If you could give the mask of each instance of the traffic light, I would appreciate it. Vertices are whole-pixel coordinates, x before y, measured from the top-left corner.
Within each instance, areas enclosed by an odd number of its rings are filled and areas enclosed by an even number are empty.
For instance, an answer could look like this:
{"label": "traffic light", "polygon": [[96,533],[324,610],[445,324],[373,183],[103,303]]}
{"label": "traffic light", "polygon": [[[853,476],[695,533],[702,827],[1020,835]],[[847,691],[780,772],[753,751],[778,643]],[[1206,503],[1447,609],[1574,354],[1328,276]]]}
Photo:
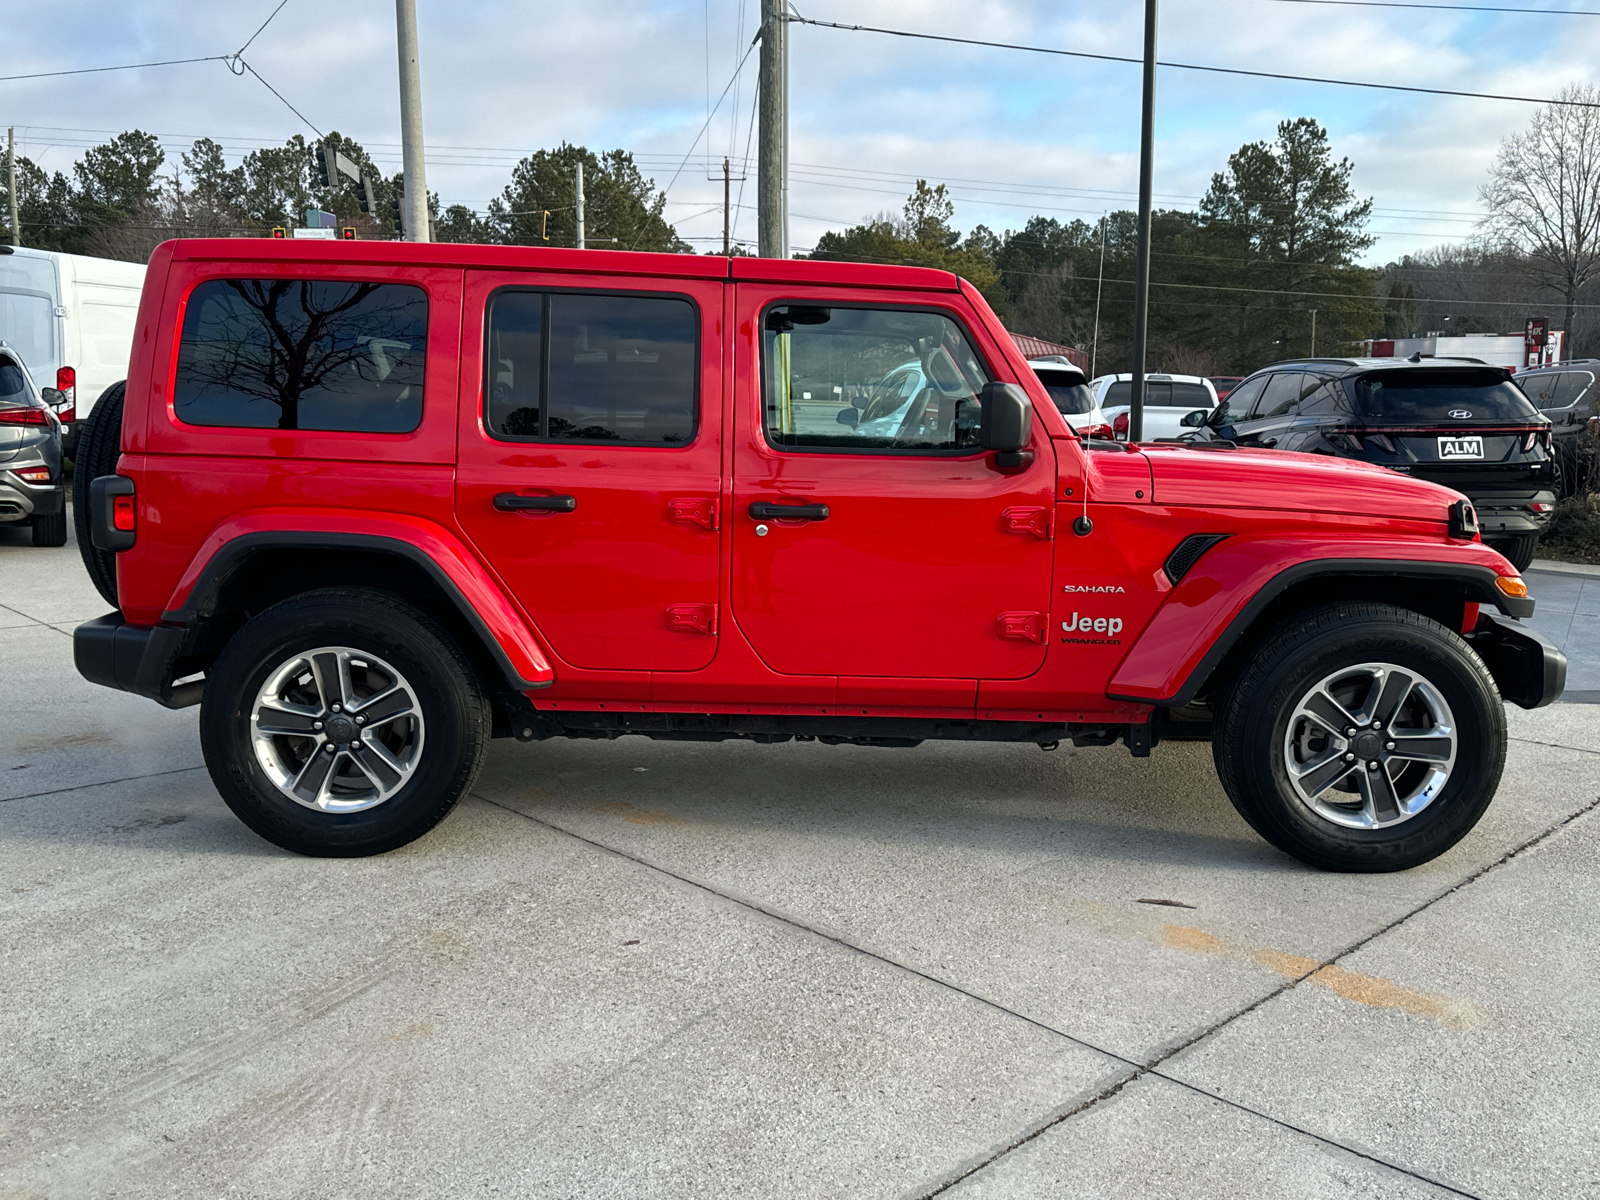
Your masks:
{"label": "traffic light", "polygon": [[282,239],[287,238],[287,228],[280,226],[276,226],[271,229],[271,237],[275,239]]}
{"label": "traffic light", "polygon": [[318,182],[323,190],[331,189],[337,176],[337,170],[334,149],[325,142],[318,144],[318,152],[314,159]]}
{"label": "traffic light", "polygon": [[403,236],[402,204],[399,196],[393,196],[388,203],[389,221],[396,236]]}
{"label": "traffic light", "polygon": [[356,236],[356,231],[354,227],[350,226],[345,226],[341,228],[341,236],[343,240],[355,240]]}
{"label": "traffic light", "polygon": [[541,231],[541,238],[545,241],[549,241],[548,230],[548,219],[551,214],[549,210],[542,210]]}

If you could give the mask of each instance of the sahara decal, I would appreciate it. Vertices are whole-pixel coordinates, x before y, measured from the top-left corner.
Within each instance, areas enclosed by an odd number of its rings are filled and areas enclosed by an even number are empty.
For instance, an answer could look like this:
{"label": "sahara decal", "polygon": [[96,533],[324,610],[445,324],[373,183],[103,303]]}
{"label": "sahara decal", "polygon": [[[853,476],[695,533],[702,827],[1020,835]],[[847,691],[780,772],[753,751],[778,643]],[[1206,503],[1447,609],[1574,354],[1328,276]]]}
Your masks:
{"label": "sahara decal", "polygon": [[1124,587],[1117,585],[1080,585],[1066,584],[1063,590],[1068,593],[1124,594]]}

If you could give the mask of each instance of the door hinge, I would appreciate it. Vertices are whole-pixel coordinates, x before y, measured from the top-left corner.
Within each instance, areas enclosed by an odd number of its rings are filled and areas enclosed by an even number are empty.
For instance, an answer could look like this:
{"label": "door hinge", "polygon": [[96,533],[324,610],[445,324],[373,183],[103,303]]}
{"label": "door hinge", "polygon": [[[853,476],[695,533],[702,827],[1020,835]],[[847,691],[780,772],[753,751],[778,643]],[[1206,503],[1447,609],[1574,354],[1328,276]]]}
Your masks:
{"label": "door hinge", "polygon": [[997,617],[997,631],[1000,638],[1007,640],[1014,640],[1041,643],[1045,640],[1045,615],[1038,612],[1006,612]]}
{"label": "door hinge", "polygon": [[714,498],[673,498],[667,502],[668,520],[673,523],[696,526],[712,531],[718,530],[718,503]]}
{"label": "door hinge", "polygon": [[717,615],[717,606],[713,604],[682,604],[669,606],[666,611],[667,628],[676,631],[711,635],[716,633]]}
{"label": "door hinge", "polygon": [[1006,533],[1029,534],[1042,540],[1050,540],[1052,532],[1053,514],[1051,509],[1042,507],[1012,507],[1004,510],[1002,514]]}

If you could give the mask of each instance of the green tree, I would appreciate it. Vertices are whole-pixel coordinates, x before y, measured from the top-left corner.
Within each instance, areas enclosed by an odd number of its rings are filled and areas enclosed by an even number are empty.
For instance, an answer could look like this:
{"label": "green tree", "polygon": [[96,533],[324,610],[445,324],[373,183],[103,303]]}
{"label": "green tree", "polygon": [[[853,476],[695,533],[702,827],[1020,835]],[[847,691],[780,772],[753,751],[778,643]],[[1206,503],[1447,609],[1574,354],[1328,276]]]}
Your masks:
{"label": "green tree", "polygon": [[1239,368],[1309,352],[1312,311],[1316,311],[1319,346],[1324,350],[1339,349],[1372,331],[1382,318],[1372,293],[1374,273],[1358,266],[1354,259],[1376,240],[1364,231],[1372,209],[1371,199],[1357,200],[1349,181],[1353,168],[1348,159],[1334,160],[1325,130],[1309,117],[1280,122],[1275,142],[1250,142],[1229,158],[1227,171],[1215,174],[1201,205],[1194,253],[1210,255],[1216,263],[1215,287],[1240,289],[1220,294],[1234,297],[1210,324],[1224,359]]}
{"label": "green tree", "polygon": [[918,179],[898,218],[886,213],[839,233],[828,231],[817,240],[811,259],[892,263],[932,267],[953,272],[971,282],[1000,314],[1006,310],[1007,298],[993,255],[999,239],[985,227],[979,226],[964,241],[950,223],[955,209],[944,184],[929,187],[927,181]]}
{"label": "green tree", "polygon": [[118,135],[109,142],[89,149],[74,167],[76,183],[75,200],[79,222],[86,226],[118,224],[143,214],[159,197],[161,189],[158,176],[166,158],[154,136],[133,129]]}
{"label": "green tree", "polygon": [[576,244],[575,188],[577,163],[584,164],[586,245],[597,248],[684,253],[692,251],[663,216],[666,198],[637,168],[630,153],[619,149],[597,156],[586,148],[565,143],[556,149],[539,151],[519,161],[500,197],[490,200],[484,226],[501,244],[572,246]]}

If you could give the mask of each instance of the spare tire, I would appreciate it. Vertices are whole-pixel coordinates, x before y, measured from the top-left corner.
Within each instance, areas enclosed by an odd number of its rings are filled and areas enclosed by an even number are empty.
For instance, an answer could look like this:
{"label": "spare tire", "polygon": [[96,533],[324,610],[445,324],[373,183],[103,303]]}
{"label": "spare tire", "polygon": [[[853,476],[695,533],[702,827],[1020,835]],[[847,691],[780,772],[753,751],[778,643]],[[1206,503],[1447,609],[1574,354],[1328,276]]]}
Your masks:
{"label": "spare tire", "polygon": [[84,565],[97,590],[109,604],[119,607],[116,584],[115,551],[98,549],[93,545],[89,525],[89,486],[95,478],[114,473],[119,456],[125,387],[125,381],[113,384],[102,393],[78,430],[78,442],[74,459],[73,497],[75,534]]}

